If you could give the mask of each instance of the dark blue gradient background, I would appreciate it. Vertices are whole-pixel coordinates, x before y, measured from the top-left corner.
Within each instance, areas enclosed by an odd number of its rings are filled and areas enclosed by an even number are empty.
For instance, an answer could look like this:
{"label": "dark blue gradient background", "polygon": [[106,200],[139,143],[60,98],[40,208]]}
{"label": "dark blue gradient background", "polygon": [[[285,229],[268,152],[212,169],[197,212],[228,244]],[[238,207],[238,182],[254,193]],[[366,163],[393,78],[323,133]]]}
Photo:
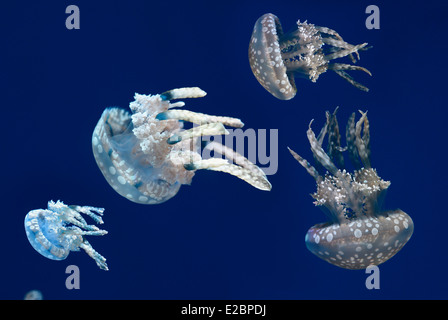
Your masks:
{"label": "dark blue gradient background", "polygon": [[[0,275],[0,299],[21,299],[31,289],[41,289],[45,299],[446,299],[448,254],[447,245],[447,146],[446,29],[448,6],[444,1],[283,1],[94,1],[3,1],[0,7],[0,67],[2,112],[1,171],[2,201]],[[148,206],[133,203],[118,195],[106,182],[96,164],[91,149],[91,134],[103,110],[110,105],[127,108],[135,93],[156,94],[169,89],[186,86],[199,86],[209,94],[204,98],[186,100],[188,110],[241,118],[249,129],[279,129],[278,173],[269,177],[273,187],[271,192],[260,191],[230,175],[206,171],[197,172],[191,186],[183,186],[176,196],[164,204]],[[288,145],[307,159],[313,159],[305,133],[312,118],[317,131],[324,122],[324,112],[339,106],[339,123],[344,124],[351,113],[359,109],[368,110],[371,127],[372,162],[381,177],[392,182],[385,204],[386,209],[401,208],[414,219],[415,234],[401,252],[381,266],[381,290],[366,290],[364,272],[339,269],[315,257],[305,248],[304,237],[309,227],[325,220],[324,214],[314,206],[309,194],[315,191],[315,182],[287,151]],[[374,48],[361,54],[360,64],[373,72],[373,78],[361,72],[351,72],[355,79],[372,89],[369,93],[359,91],[332,72],[322,74],[317,83],[297,79],[298,95],[290,101],[278,101],[263,89],[252,74],[248,61],[248,45],[255,20],[268,11],[279,17],[285,30],[293,29],[298,19],[337,30],[351,44],[367,42]],[[103,272],[84,252],[72,253],[62,262],[48,260],[36,252],[27,241],[23,225],[24,216],[32,209],[43,208],[50,199],[72,204],[106,207],[104,227],[110,234],[88,239],[94,248],[106,257],[111,271]],[[381,30],[368,30],[365,26],[365,7],[377,4],[381,11]],[[65,268],[72,263],[80,267],[81,290],[65,289]],[[67,30],[65,8],[71,4],[79,5],[81,13],[81,30]]]}

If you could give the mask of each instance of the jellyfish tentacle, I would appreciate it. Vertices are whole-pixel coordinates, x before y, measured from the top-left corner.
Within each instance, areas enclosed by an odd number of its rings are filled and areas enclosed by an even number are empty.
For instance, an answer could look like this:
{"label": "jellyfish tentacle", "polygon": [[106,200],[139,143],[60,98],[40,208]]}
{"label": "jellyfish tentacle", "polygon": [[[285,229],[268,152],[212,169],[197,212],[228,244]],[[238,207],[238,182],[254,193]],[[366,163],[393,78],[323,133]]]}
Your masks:
{"label": "jellyfish tentacle", "polygon": [[[355,144],[357,148],[359,156],[364,167],[367,168],[371,168],[370,160],[369,155],[370,153],[368,145],[370,140],[369,125],[367,119],[367,112],[359,111],[362,115],[360,120],[356,123],[356,127],[355,136],[356,134]],[[361,132],[364,126],[364,135],[365,136],[361,137]]]}
{"label": "jellyfish tentacle", "polygon": [[216,122],[218,123],[210,123],[206,124],[186,130],[180,132],[172,135],[171,137],[167,139],[167,143],[171,145],[176,144],[182,141],[196,137],[204,136],[211,135],[209,136],[218,135],[228,135],[229,133],[225,128],[222,123]]}
{"label": "jellyfish tentacle", "polygon": [[328,69],[335,71],[336,70],[355,70],[362,71],[372,76],[371,72],[367,69],[359,66],[352,65],[339,63],[331,63],[328,65]]}
{"label": "jellyfish tentacle", "polygon": [[[338,169],[332,161],[328,154],[324,151],[322,147],[317,140],[314,133],[311,128],[311,125],[314,120],[311,120],[307,133],[308,139],[310,143],[313,154],[318,163],[322,165],[330,172],[333,177],[332,178],[334,184],[339,184],[345,188],[350,190],[350,182],[347,177],[347,174]],[[356,201],[355,197],[349,194],[347,201],[348,207],[355,207]]]}
{"label": "jellyfish tentacle", "polygon": [[327,27],[317,26],[314,27],[319,31],[319,32],[327,34],[334,36],[340,40],[344,40],[343,39],[339,34],[339,33],[334,30]]}
{"label": "jellyfish tentacle", "polygon": [[359,160],[358,150],[357,149],[355,143],[356,138],[355,119],[356,114],[352,113],[349,118],[348,121],[346,129],[346,138],[347,148],[350,160],[353,165],[357,170],[361,168],[361,164]]}
{"label": "jellyfish tentacle", "polygon": [[[77,227],[81,230],[96,231],[101,230],[94,225],[89,225],[80,213],[84,213],[87,215],[91,216],[93,220],[98,223],[103,223],[103,220],[97,215],[93,213],[86,208],[80,210],[79,212],[77,206],[73,206],[71,207],[66,205],[62,202],[58,200],[57,202],[49,201],[48,205],[48,209],[51,211],[57,212],[64,221]],[[97,207],[98,211],[105,210],[102,208],[98,208]]]}
{"label": "jellyfish tentacle", "polygon": [[307,136],[311,146],[311,149],[318,162],[324,166],[330,173],[336,176],[339,175],[338,169],[334,164],[329,157],[322,148],[322,147],[317,140],[313,131],[311,128],[312,120],[309,125],[309,129],[307,131]]}
{"label": "jellyfish tentacle", "polygon": [[88,206],[69,205],[68,207],[80,213],[86,214],[86,215],[90,217],[97,223],[102,224],[104,223],[101,216],[103,216],[104,210],[104,208],[99,208]]}
{"label": "jellyfish tentacle", "polygon": [[[327,110],[326,115],[327,119],[319,134],[316,139],[317,139],[318,144],[322,147],[324,139],[328,132],[329,126],[329,115]],[[315,164],[315,169],[319,172],[323,172],[324,170],[322,165],[319,161],[319,160],[314,153],[313,156]]]}
{"label": "jellyfish tentacle", "polygon": [[213,168],[222,166],[227,165],[230,163],[224,159],[212,158],[210,159],[202,159],[194,162],[186,163],[184,165],[185,169],[193,171],[194,170],[212,169]]}
{"label": "jellyfish tentacle", "polygon": [[[335,52],[339,52],[342,47],[342,49],[353,50],[355,46],[355,45],[350,44],[341,39],[341,40],[328,37],[323,37],[322,40],[324,44],[331,46],[330,48]],[[348,54],[353,64],[357,62],[357,60],[360,60],[360,56],[358,50],[360,50],[363,48],[359,48],[359,49],[352,52]],[[353,55],[354,52],[356,54],[356,59]]]}
{"label": "jellyfish tentacle", "polygon": [[[350,46],[354,46],[350,44],[349,44],[343,40],[342,36],[341,36],[334,30],[327,27],[315,26],[318,31],[324,34],[330,35],[334,37],[338,40]],[[356,63],[356,58],[354,57],[352,53],[348,55],[349,56],[352,62],[355,63]],[[356,55],[358,60],[360,59],[359,52],[356,52]]]}
{"label": "jellyfish tentacle", "polygon": [[[336,40],[343,42],[342,46],[336,46],[339,47],[343,47],[347,46],[348,49],[355,46],[345,41],[339,34],[339,33],[334,30],[327,27],[317,26],[314,27],[322,34],[333,36]],[[357,59],[360,60],[359,51],[364,51],[368,50],[372,48],[372,46],[367,46],[357,50],[356,55],[357,55]],[[356,64],[356,59],[351,55],[352,62]],[[326,39],[330,39],[332,38],[326,37],[322,37],[324,42]]]}
{"label": "jellyfish tentacle", "polygon": [[49,209],[57,212],[65,223],[70,225],[67,227],[61,227],[62,232],[75,234],[80,235],[91,235],[100,236],[109,233],[105,230],[100,230],[97,226],[88,224],[81,214],[82,213],[87,215],[91,217],[96,223],[103,224],[104,222],[100,216],[91,211],[95,211],[99,214],[103,215],[104,208],[99,208],[87,206],[81,207],[82,206],[73,205],[69,206],[58,200],[56,203],[50,200],[48,207]]}
{"label": "jellyfish tentacle", "polygon": [[166,101],[179,99],[188,98],[197,98],[204,97],[207,93],[198,87],[186,87],[182,88],[178,88],[169,90],[164,92],[165,93],[160,94],[161,99]]}
{"label": "jellyfish tentacle", "polygon": [[344,41],[339,39],[335,39],[330,37],[323,37],[322,40],[324,43],[329,45],[333,47],[347,49],[353,49],[354,45],[348,43]]}
{"label": "jellyfish tentacle", "polygon": [[356,52],[361,49],[367,46],[368,44],[369,43],[364,43],[362,44],[356,45],[351,48],[347,49],[342,49],[333,53],[329,54],[324,56],[324,59],[328,61],[344,57],[351,54]]}
{"label": "jellyfish tentacle", "polygon": [[233,162],[238,165],[246,169],[252,171],[256,175],[260,175],[263,179],[267,179],[265,173],[257,166],[245,157],[234,150],[222,144],[215,141],[213,141],[206,145],[204,149],[211,150],[225,156],[226,159]]}
{"label": "jellyfish tentacle", "polygon": [[194,112],[187,110],[168,110],[157,115],[156,119],[161,120],[166,120],[171,119],[187,121],[193,123],[198,124],[202,124],[218,122],[228,126],[240,128],[244,126],[244,123],[240,119],[231,117],[221,116],[215,116],[202,113]]}
{"label": "jellyfish tentacle", "polygon": [[[366,116],[364,120],[364,124],[363,133],[362,139],[365,146],[366,155],[370,163],[370,157],[371,153],[370,146],[370,128],[369,121],[366,114]],[[362,111],[358,111],[361,113],[362,115]],[[365,113],[367,114],[367,110]]]}
{"label": "jellyfish tentacle", "polygon": [[329,127],[328,132],[328,154],[331,160],[335,162],[336,166],[343,168],[344,166],[344,160],[341,149],[341,137],[337,120],[336,115],[339,107],[336,107],[332,115],[327,110],[326,114],[328,126]]}
{"label": "jellyfish tentacle", "polygon": [[320,146],[322,146],[323,142],[324,139],[327,134],[328,130],[329,121],[328,120],[328,112],[326,113],[327,117],[327,120],[319,133],[318,137],[317,135],[317,140]]}
{"label": "jellyfish tentacle", "polygon": [[98,230],[84,230],[72,228],[67,228],[63,229],[63,232],[68,233],[84,236],[85,235],[101,236],[109,233],[105,230],[102,230],[96,227],[94,227]]}
{"label": "jellyfish tentacle", "polygon": [[[248,159],[237,152],[217,142],[213,141],[206,145],[205,149],[213,151],[225,156],[227,160],[218,158],[207,159],[185,165],[188,170],[209,169],[209,170],[225,172],[235,176],[247,182],[253,186],[261,190],[270,190],[272,187],[267,178],[265,173],[257,166],[248,160]],[[228,162],[231,161],[236,164]]]}
{"label": "jellyfish tentacle", "polygon": [[[326,27],[316,26],[315,26],[318,31],[324,34],[326,34],[334,37],[338,40],[342,42],[341,44],[336,46],[341,48],[344,47],[348,48],[352,48],[355,46],[354,45],[347,43],[336,31]],[[355,63],[360,59],[359,51],[364,51],[368,50],[372,48],[372,46],[366,46],[361,48],[360,48],[355,52],[356,56],[356,59],[351,53],[349,56],[352,62]],[[327,37],[323,37],[323,41],[330,38]]]}
{"label": "jellyfish tentacle", "polygon": [[291,149],[288,147],[287,147],[289,151],[292,155],[307,171],[316,181],[318,183],[320,183],[323,179],[322,177],[316,169],[307,161]]}
{"label": "jellyfish tentacle", "polygon": [[170,109],[178,107],[184,107],[185,105],[186,104],[182,101],[178,101],[178,102],[171,103],[170,101],[170,106],[169,104],[168,109]]}
{"label": "jellyfish tentacle", "polygon": [[84,240],[80,245],[79,247],[83,249],[96,263],[99,268],[103,270],[108,271],[108,266],[106,262],[106,258],[104,257],[95,250],[93,248],[87,240]]}
{"label": "jellyfish tentacle", "polygon": [[256,188],[261,190],[268,191],[272,188],[270,184],[267,180],[264,181],[259,179],[253,175],[252,171],[246,169],[242,167],[228,163],[225,159],[206,159],[190,165],[186,165],[186,170],[191,170],[206,169],[214,171],[218,171],[230,174],[248,183]]}
{"label": "jellyfish tentacle", "polygon": [[356,81],[348,74],[345,72],[341,70],[334,70],[338,75],[354,86],[359,89],[368,93],[369,89]]}
{"label": "jellyfish tentacle", "polygon": [[239,166],[244,169],[242,171],[247,178],[242,179],[262,190],[271,190],[272,187],[265,174],[262,169],[261,169],[245,157],[239,153],[232,149],[215,141],[213,141],[206,146],[205,149],[213,150],[213,151],[225,156],[225,158]]}

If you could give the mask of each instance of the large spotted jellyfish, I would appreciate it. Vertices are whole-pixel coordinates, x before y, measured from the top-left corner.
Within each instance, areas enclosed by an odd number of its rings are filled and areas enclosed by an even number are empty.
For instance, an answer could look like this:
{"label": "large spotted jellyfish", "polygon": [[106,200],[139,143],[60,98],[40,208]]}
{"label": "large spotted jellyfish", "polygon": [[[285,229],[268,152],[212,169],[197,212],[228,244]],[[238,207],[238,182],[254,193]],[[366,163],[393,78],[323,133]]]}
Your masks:
{"label": "large spotted jellyfish", "polygon": [[82,249],[92,258],[93,258],[100,269],[108,270],[105,258],[96,251],[84,237],[92,235],[99,236],[107,234],[107,231],[100,229],[94,225],[89,225],[85,220],[81,214],[85,214],[99,224],[103,223],[102,216],[105,209],[87,206],[67,205],[58,200],[57,202],[49,201],[46,209],[38,209],[30,211],[25,218],[25,226],[26,234],[30,243],[35,250],[48,259],[57,260],[65,260],[71,251],[78,251]]}
{"label": "large spotted jellyfish", "polygon": [[297,28],[291,32],[284,34],[278,17],[268,12],[262,16],[256,21],[249,45],[249,60],[252,71],[256,78],[263,87],[275,97],[282,100],[288,100],[293,98],[297,91],[294,78],[296,76],[316,82],[320,75],[328,70],[332,70],[360,90],[369,91],[366,87],[358,83],[345,70],[360,70],[372,75],[367,69],[355,65],[330,62],[335,59],[349,56],[354,64],[359,57],[359,51],[368,49],[367,43],[356,45],[349,44],[334,30],[305,22],[297,21]]}
{"label": "large spotted jellyfish", "polygon": [[[341,148],[341,141],[336,114],[337,108],[333,114],[326,113],[327,121],[317,138],[311,127],[311,121],[307,134],[316,163],[316,168],[292,150],[288,148],[293,156],[317,182],[317,190],[312,196],[315,200],[314,204],[324,209],[329,221],[315,225],[308,230],[305,239],[307,248],[315,255],[334,265],[348,269],[364,269],[370,265],[379,265],[392,257],[405,245],[412,235],[414,227],[411,217],[399,209],[391,211],[382,211],[381,206],[390,182],[382,180],[375,169],[371,167],[370,156],[370,140],[369,123],[366,112],[361,112],[361,119],[355,123],[355,112],[350,116],[346,129],[346,148]],[[336,167],[344,167],[344,159],[342,154],[345,150],[348,154],[350,159],[356,169],[353,174]],[[328,134],[328,152],[323,151],[322,142]],[[323,176],[319,173],[318,169],[326,169],[327,173]]]}
{"label": "large spotted jellyfish", "polygon": [[[93,153],[97,163],[108,183],[121,195],[131,201],[142,204],[156,204],[164,202],[176,195],[182,184],[190,184],[197,169],[206,169],[229,173],[262,190],[271,190],[271,185],[260,168],[235,151],[214,141],[204,147],[210,151],[225,156],[225,159],[219,158],[202,159],[200,152],[201,144],[199,138],[206,135],[221,135],[229,133],[223,125],[240,128],[244,125],[239,119],[229,117],[215,116],[174,108],[184,106],[184,102],[170,102],[175,99],[204,97],[207,93],[196,87],[169,90],[161,94],[151,95],[135,94],[134,101],[130,103],[131,113],[126,110],[114,107],[105,109],[94,131],[92,138]],[[197,125],[187,130],[183,130],[183,120]]]}

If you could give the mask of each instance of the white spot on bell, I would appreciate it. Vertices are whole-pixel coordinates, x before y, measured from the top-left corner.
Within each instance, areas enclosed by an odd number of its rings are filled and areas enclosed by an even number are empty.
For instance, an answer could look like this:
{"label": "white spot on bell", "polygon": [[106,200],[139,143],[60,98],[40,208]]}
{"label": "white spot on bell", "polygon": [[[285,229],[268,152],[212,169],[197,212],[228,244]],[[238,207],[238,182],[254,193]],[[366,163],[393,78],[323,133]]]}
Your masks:
{"label": "white spot on bell", "polygon": [[126,184],[126,181],[124,177],[122,176],[118,176],[117,181],[118,179],[119,183],[123,185]]}

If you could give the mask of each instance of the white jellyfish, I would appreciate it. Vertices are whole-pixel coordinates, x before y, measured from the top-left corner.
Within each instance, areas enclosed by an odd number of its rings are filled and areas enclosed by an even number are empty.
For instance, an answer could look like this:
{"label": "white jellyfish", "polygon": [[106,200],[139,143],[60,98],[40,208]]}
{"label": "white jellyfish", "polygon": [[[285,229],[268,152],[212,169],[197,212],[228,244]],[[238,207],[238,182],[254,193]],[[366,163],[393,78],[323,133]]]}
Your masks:
{"label": "white jellyfish", "polygon": [[[315,200],[315,205],[323,209],[328,218],[327,222],[316,224],[309,229],[305,237],[306,246],[313,254],[326,261],[339,267],[353,270],[366,268],[371,265],[378,265],[387,261],[403,248],[413,234],[414,225],[410,216],[400,209],[390,210],[383,210],[382,205],[385,195],[391,183],[380,178],[375,169],[371,167],[370,154],[370,126],[367,116],[367,112],[361,112],[361,119],[355,123],[355,112],[350,116],[346,129],[346,148],[341,148],[341,137],[336,116],[337,108],[333,114],[326,113],[327,121],[317,137],[311,127],[311,121],[307,134],[316,163],[316,168],[295,152],[288,148],[293,156],[316,181],[317,190],[312,196]],[[345,167],[343,154],[346,150],[355,169],[353,173],[341,168]],[[322,145],[326,135],[328,139],[328,151],[324,152]],[[322,176],[318,170],[323,169],[328,171]]]}
{"label": "white jellyfish", "polygon": [[368,50],[367,43],[356,45],[349,44],[334,30],[305,22],[297,21],[297,28],[288,33],[284,34],[278,17],[268,12],[260,17],[255,24],[249,46],[249,62],[254,75],[261,85],[276,98],[283,100],[293,99],[297,91],[294,76],[316,82],[320,75],[328,70],[333,71],[358,89],[368,92],[368,88],[355,81],[346,71],[351,70],[359,70],[371,75],[370,71],[362,67],[351,64],[337,63],[331,61],[342,57],[349,56],[354,64],[359,57],[359,51]]}
{"label": "white jellyfish", "polygon": [[[157,204],[168,200],[177,194],[182,184],[190,184],[196,170],[205,169],[229,173],[262,190],[270,190],[271,186],[264,172],[257,166],[235,151],[216,142],[209,143],[206,148],[220,154],[224,155],[227,159],[212,158],[203,160],[196,148],[199,136],[229,134],[224,125],[240,128],[244,125],[240,119],[220,116],[215,116],[173,108],[185,106],[184,102],[173,102],[169,100],[204,97],[207,93],[196,87],[169,90],[163,94],[149,95],[135,94],[135,100],[129,104],[132,113],[120,108],[107,108],[103,113],[93,133],[92,140],[93,153],[99,168],[110,185],[121,195],[131,201],[142,204]],[[183,131],[183,121],[191,122],[199,126]]]}

